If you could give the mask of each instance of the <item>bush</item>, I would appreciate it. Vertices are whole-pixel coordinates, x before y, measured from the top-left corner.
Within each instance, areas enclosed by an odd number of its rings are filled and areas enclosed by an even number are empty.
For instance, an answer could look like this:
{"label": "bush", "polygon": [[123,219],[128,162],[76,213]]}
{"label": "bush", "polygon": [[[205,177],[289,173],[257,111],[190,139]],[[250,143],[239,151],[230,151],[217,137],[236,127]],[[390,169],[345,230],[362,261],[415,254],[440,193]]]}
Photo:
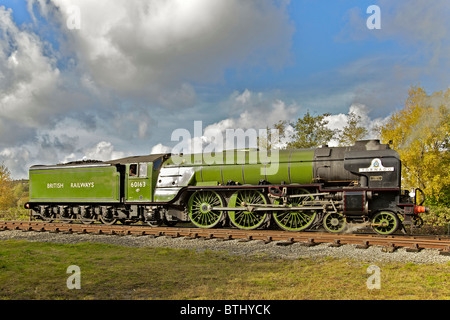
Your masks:
{"label": "bush", "polygon": [[0,212],[0,220],[29,220],[30,215],[29,211],[24,208],[9,208],[9,209],[1,211]]}
{"label": "bush", "polygon": [[434,206],[429,206],[430,210],[428,213],[422,213],[421,216],[424,220],[424,224],[427,224],[435,226],[446,226],[450,221],[450,208],[446,207]]}

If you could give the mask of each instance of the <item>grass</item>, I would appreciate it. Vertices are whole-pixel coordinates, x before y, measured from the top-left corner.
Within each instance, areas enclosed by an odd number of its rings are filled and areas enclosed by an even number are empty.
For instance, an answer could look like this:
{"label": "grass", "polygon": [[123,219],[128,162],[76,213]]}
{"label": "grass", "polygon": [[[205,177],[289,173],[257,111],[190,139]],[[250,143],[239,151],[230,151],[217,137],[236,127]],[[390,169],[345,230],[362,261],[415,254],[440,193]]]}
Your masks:
{"label": "grass", "polygon": [[[450,265],[422,265],[394,263],[378,263],[381,273],[381,289],[368,289],[366,283],[370,275],[366,272],[369,265],[358,261],[329,258],[315,260],[309,259],[290,260],[274,259],[263,255],[250,257],[232,256],[223,252],[185,250],[164,248],[131,248],[104,244],[82,243],[74,245],[7,240],[1,242],[0,255],[0,299],[167,299],[171,300],[186,299],[283,299],[287,300],[298,299],[450,299]],[[81,270],[81,289],[68,289],[66,283],[69,276],[66,272],[69,265],[78,265]]]}

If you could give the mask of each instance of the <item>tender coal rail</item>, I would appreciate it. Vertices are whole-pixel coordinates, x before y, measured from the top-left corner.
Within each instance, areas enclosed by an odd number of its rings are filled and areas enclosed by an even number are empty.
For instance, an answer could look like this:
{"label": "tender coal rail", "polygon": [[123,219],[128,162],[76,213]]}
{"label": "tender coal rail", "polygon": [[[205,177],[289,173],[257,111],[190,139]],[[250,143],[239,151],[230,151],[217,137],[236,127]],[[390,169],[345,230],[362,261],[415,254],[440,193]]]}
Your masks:
{"label": "tender coal rail", "polygon": [[263,230],[217,229],[211,229],[184,227],[156,227],[133,225],[117,225],[61,223],[33,221],[0,221],[0,231],[9,230],[15,230],[45,232],[76,233],[85,233],[103,235],[127,235],[160,237],[158,236],[177,237],[184,237],[188,239],[207,239],[234,240],[238,239],[241,241],[262,240],[267,243],[274,241],[279,245],[289,245],[295,243],[300,243],[307,246],[313,246],[324,243],[328,243],[332,246],[339,246],[347,244],[353,244],[362,249],[372,246],[382,246],[382,252],[392,252],[401,247],[405,248],[409,251],[416,252],[426,248],[438,249],[442,255],[450,255],[450,237],[445,236],[403,235],[390,235],[386,236],[362,234],[340,234],[317,232],[293,232],[274,230]]}

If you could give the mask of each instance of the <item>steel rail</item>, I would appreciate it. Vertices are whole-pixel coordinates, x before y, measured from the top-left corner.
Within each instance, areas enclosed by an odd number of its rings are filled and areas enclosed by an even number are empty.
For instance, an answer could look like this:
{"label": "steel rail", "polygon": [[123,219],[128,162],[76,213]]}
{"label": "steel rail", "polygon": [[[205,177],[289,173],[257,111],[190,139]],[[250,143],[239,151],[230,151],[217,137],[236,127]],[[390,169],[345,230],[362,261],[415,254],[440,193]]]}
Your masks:
{"label": "steel rail", "polygon": [[316,232],[295,232],[276,230],[247,230],[223,228],[219,229],[210,229],[190,227],[153,227],[142,225],[113,225],[52,222],[30,221],[0,221],[0,231],[9,230],[35,231],[42,232],[81,233],[112,235],[152,236],[185,237],[189,239],[212,239],[231,240],[240,239],[241,241],[262,240],[266,243],[273,241],[278,241],[277,245],[289,245],[297,242],[307,246],[312,246],[328,242],[332,246],[340,246],[346,244],[353,244],[360,248],[367,248],[371,246],[382,246],[382,252],[392,252],[401,247],[406,247],[408,251],[417,252],[425,248],[438,249],[442,255],[450,255],[450,237],[446,236],[393,235],[355,234]]}

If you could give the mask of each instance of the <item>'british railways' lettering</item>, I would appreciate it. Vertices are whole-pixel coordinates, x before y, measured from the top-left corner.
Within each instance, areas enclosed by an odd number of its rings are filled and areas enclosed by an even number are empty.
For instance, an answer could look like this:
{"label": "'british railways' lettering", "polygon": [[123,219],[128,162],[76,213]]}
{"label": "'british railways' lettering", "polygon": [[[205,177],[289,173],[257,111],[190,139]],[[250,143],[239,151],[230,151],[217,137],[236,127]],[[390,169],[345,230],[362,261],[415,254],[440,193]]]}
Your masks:
{"label": "'british railways' lettering", "polygon": [[83,182],[81,183],[71,183],[71,188],[94,188],[94,182]]}
{"label": "'british railways' lettering", "polygon": [[[93,182],[79,182],[75,183],[70,183],[70,187],[73,188],[93,188],[95,187],[95,183]],[[59,188],[58,189],[64,188],[64,183],[47,183],[47,189]]]}
{"label": "'british railways' lettering", "polygon": [[47,183],[47,189],[56,188],[64,188],[64,183]]}

